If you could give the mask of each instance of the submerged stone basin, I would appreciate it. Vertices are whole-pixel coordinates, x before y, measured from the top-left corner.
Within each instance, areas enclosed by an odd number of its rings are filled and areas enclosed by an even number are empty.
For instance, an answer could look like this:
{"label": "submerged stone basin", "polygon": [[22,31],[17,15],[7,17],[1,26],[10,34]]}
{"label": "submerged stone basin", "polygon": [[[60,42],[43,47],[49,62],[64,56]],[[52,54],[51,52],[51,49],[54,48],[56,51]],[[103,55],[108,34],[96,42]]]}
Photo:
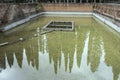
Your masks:
{"label": "submerged stone basin", "polygon": [[62,30],[65,31],[63,30],[68,31],[73,31],[74,29],[74,22],[72,21],[50,21],[50,22],[42,28],[45,30]]}

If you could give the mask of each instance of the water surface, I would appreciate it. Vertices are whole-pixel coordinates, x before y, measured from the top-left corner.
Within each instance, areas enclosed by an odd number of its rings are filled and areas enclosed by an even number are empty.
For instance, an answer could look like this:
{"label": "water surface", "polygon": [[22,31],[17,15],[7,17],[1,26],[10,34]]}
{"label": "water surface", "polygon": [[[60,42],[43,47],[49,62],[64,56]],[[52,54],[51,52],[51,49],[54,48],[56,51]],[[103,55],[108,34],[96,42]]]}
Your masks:
{"label": "water surface", "polygon": [[[94,18],[90,17],[58,17],[41,17],[36,19],[35,19],[19,27],[4,33],[0,33],[0,43],[17,40],[22,37],[23,38],[30,38],[26,40],[2,47],[0,47],[0,80],[120,80],[120,58],[119,60],[120,52],[120,33],[118,33],[99,21],[96,21]],[[53,31],[53,32],[42,35],[38,33],[43,26],[47,24],[50,20],[57,20],[74,21],[75,23],[75,29],[73,32],[69,31]],[[35,34],[39,35],[37,36],[39,37],[27,37]]]}

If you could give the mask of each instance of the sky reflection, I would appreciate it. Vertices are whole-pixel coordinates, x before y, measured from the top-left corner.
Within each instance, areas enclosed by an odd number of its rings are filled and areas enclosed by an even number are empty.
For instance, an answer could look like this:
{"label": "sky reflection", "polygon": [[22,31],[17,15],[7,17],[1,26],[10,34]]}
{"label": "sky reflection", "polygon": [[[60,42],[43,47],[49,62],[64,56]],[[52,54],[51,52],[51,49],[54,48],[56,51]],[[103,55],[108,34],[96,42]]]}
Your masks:
{"label": "sky reflection", "polygon": [[[12,67],[8,62],[8,59],[6,59],[10,56],[5,56],[6,68],[1,71],[0,74],[0,80],[49,80],[47,79],[52,80],[113,80],[113,75],[112,68],[111,66],[107,66],[105,62],[105,57],[104,44],[101,40],[101,43],[99,44],[101,47],[101,51],[100,62],[98,66],[96,71],[94,72],[91,71],[91,68],[90,63],[87,62],[88,53],[88,49],[90,33],[89,31],[86,35],[86,40],[85,38],[84,46],[81,58],[81,62],[80,67],[78,67],[77,62],[77,43],[74,50],[73,62],[73,66],[70,73],[69,65],[70,61],[69,55],[68,54],[67,61],[68,59],[67,66],[65,66],[65,55],[64,51],[60,51],[61,57],[62,58],[58,61],[57,65],[54,65],[54,63],[53,58],[50,63],[49,59],[50,60],[49,54],[50,55],[47,49],[47,40],[46,35],[43,35],[43,44],[44,50],[43,52],[39,51],[38,54],[38,62],[39,60],[38,67],[39,65],[38,70],[34,65],[33,67],[31,60],[29,64],[26,53],[26,49],[24,47],[23,52],[22,69],[18,64],[18,62],[15,53],[13,53],[13,57],[14,59]],[[38,39],[38,45],[39,45],[40,45],[39,41],[39,37]],[[67,70],[65,70],[65,67],[67,67]],[[41,46],[38,46],[38,49],[39,47]],[[57,72],[57,73],[55,72],[56,70]],[[57,68],[54,67],[56,66]]]}

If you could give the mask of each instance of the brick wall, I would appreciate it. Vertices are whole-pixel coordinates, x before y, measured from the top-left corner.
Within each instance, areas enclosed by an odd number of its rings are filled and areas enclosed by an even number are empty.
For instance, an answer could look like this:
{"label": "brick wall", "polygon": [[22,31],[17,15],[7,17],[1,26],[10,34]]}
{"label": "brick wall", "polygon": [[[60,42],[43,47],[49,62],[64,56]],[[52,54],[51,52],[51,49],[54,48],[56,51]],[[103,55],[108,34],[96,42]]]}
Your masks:
{"label": "brick wall", "polygon": [[93,11],[93,9],[92,4],[42,4],[42,7],[44,11],[69,11],[82,12],[89,12]]}

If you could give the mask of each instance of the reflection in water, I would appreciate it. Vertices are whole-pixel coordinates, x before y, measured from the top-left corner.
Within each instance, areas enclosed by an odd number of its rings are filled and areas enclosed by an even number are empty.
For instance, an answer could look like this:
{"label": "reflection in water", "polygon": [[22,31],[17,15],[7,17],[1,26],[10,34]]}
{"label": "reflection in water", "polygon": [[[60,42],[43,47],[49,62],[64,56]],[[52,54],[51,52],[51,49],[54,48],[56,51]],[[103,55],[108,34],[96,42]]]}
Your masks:
{"label": "reflection in water", "polygon": [[95,72],[100,62],[100,56],[101,52],[100,48],[100,44],[101,40],[100,42],[101,38],[101,34],[99,33],[99,29],[95,29],[96,25],[93,23],[91,26],[93,30],[94,31],[91,31],[89,42],[88,56],[88,63],[91,63],[90,66],[91,66],[91,70],[94,72]]}
{"label": "reflection in water", "polygon": [[[54,32],[48,34],[42,35],[42,36],[38,33],[38,37],[29,39],[29,40],[11,45],[3,47],[0,47],[0,80],[52,80],[91,80],[89,79],[96,80],[120,80],[120,74],[119,76],[120,70],[119,66],[120,61],[119,56],[120,50],[120,46],[118,45],[120,42],[120,38],[112,33],[100,24],[91,18],[54,18],[49,17],[45,18],[43,19],[45,20],[36,21],[32,23],[31,22],[28,28],[26,25],[26,29],[11,35],[3,36],[4,38],[0,40],[0,42],[2,42],[14,39],[36,33],[35,30],[37,29],[31,30],[36,27],[34,27],[34,25],[38,26],[43,25],[51,20],[61,20],[59,19],[71,20],[75,21],[75,32],[54,31]],[[38,32],[40,32],[38,27],[37,32]]]}
{"label": "reflection in water", "polygon": [[[105,51],[104,51],[104,47],[103,46],[104,44],[103,43],[101,44],[101,52],[102,52],[102,54],[100,59],[100,63],[97,69],[97,71],[95,72],[96,75],[98,75],[99,79],[98,80],[100,79],[100,80],[102,79],[103,80],[105,79],[105,80],[113,80],[113,73],[112,73],[112,67],[110,66],[109,67],[105,64]],[[102,78],[100,79],[100,78]],[[104,73],[104,74],[103,74]]]}
{"label": "reflection in water", "polygon": [[[87,33],[85,42],[83,52],[82,52],[80,68],[78,67],[77,62],[77,46],[75,46],[73,60],[73,68],[69,67],[70,60],[70,56],[66,57],[65,58],[65,53],[62,53],[65,51],[60,51],[61,57],[60,61],[58,60],[57,64],[54,60],[54,59],[51,60],[51,64],[49,61],[50,60],[49,58],[50,54],[51,53],[47,52],[47,40],[46,35],[43,35],[44,43],[43,41],[44,47],[44,55],[43,52],[39,51],[39,59],[38,57],[39,64],[38,62],[39,66],[37,70],[36,67],[32,65],[32,61],[28,62],[26,49],[23,49],[23,53],[22,68],[19,66],[18,61],[16,57],[15,53],[13,53],[13,60],[14,60],[12,64],[14,65],[10,65],[9,61],[8,63],[8,57],[10,56],[6,56],[5,59],[6,65],[6,69],[2,70],[2,72],[0,74],[0,80],[49,80],[68,80],[87,80],[91,79],[94,80],[112,80],[113,78],[112,67],[108,67],[105,63],[105,58],[104,45],[103,43],[99,44],[101,45],[101,52],[100,63],[95,72],[92,72],[90,66],[91,63],[90,62],[88,66],[87,63],[88,49],[89,41],[89,37],[90,33],[91,32]],[[66,67],[65,60],[69,60],[67,62],[67,70],[65,70]],[[39,37],[38,40],[38,45],[40,44],[39,41]],[[71,68],[71,74],[69,71],[70,69],[68,68]],[[34,63],[36,64],[36,60]],[[38,48],[40,47],[39,45]],[[54,56],[53,54],[52,57]],[[68,59],[65,59],[66,58]]]}

